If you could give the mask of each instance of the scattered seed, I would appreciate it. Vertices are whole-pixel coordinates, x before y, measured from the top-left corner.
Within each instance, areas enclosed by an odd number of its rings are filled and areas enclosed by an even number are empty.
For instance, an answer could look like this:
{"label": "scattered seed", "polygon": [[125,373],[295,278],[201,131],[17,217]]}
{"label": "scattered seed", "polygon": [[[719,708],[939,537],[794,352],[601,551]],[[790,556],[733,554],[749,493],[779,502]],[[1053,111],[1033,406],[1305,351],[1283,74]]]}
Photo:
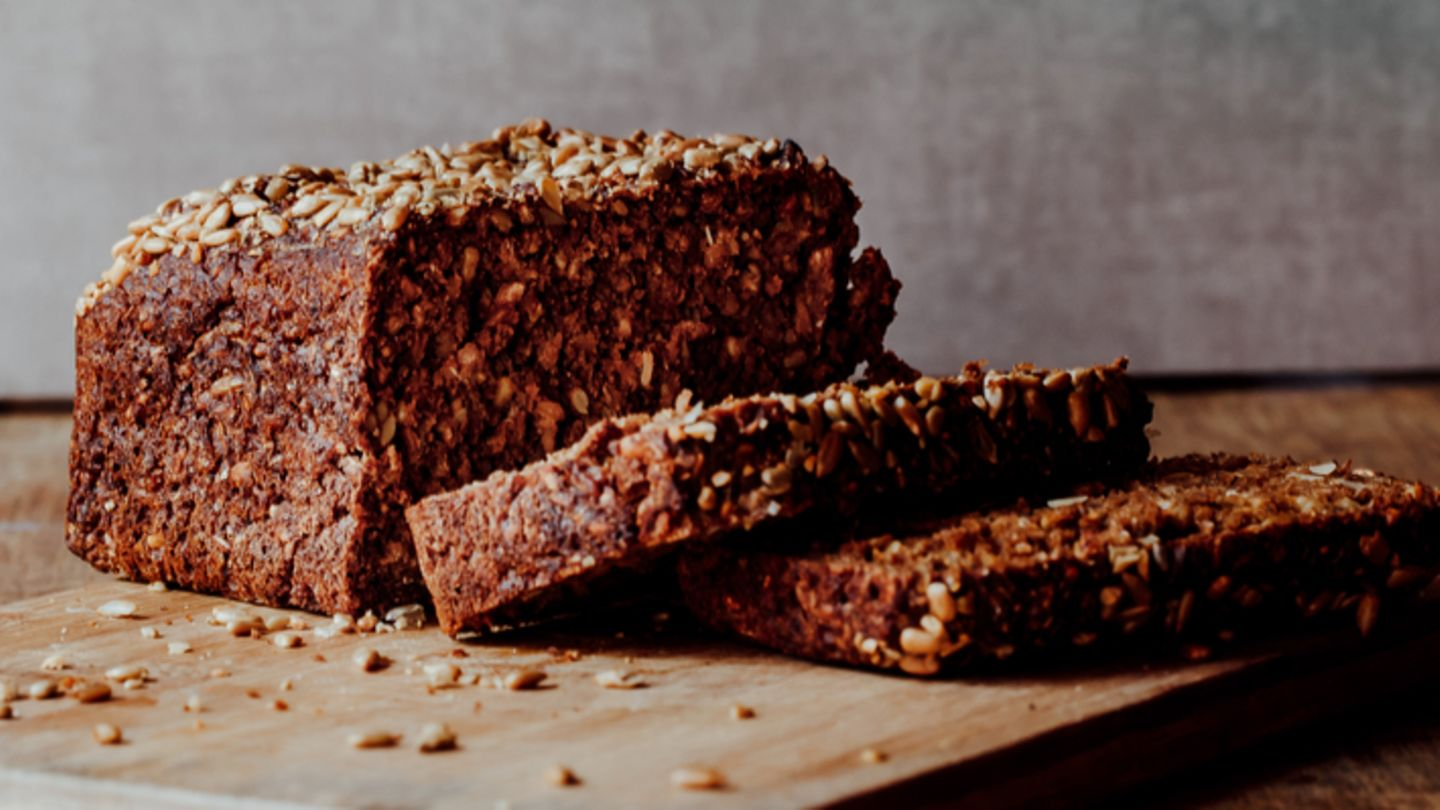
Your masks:
{"label": "scattered seed", "polygon": [[[404,630],[419,629],[423,627],[425,622],[425,608],[419,604],[411,604],[390,609],[385,615],[385,621],[394,625],[397,630]],[[475,248],[468,248],[466,254],[466,261],[469,262],[469,254]],[[478,261],[478,251],[476,251],[476,261]]]}
{"label": "scattered seed", "polygon": [[676,787],[688,790],[712,790],[724,788],[726,783],[723,774],[714,769],[706,768],[680,768],[673,771],[670,776],[671,784]]}
{"label": "scattered seed", "polygon": [[448,725],[441,723],[427,723],[419,733],[419,750],[423,753],[429,753],[454,749],[457,745],[457,735]]}
{"label": "scattered seed", "polygon": [[141,637],[151,640],[159,639],[161,635],[160,631],[156,628],[152,626],[147,626],[140,628]]}
{"label": "scattered seed", "polygon": [[10,719],[14,716],[12,706],[8,703],[0,703],[0,719]]}
{"label": "scattered seed", "polygon": [[299,647],[303,645],[303,639],[298,633],[287,631],[277,633],[271,637],[271,641],[274,646],[284,649],[291,649]]}
{"label": "scattered seed", "polygon": [[184,712],[197,713],[204,711],[204,704],[200,695],[196,693],[192,693],[187,698],[184,705]]}
{"label": "scattered seed", "polygon": [[106,684],[98,682],[94,682],[83,685],[71,692],[71,697],[82,703],[94,703],[108,700],[112,694],[110,687]]}
{"label": "scattered seed", "polygon": [[271,704],[271,708],[276,711],[288,711],[289,707],[288,703],[281,699],[274,699]]}
{"label": "scattered seed", "polygon": [[44,659],[41,664],[41,669],[48,671],[58,671],[63,670],[69,667],[68,661],[62,653],[55,653]]}
{"label": "scattered seed", "polygon": [[888,760],[888,754],[881,750],[872,747],[865,749],[860,752],[860,757],[861,761],[867,764],[877,764],[882,763]]}
{"label": "scattered seed", "polygon": [[27,696],[33,700],[42,700],[55,697],[58,693],[58,685],[54,681],[47,679],[42,679],[33,682],[27,687],[26,692]]}
{"label": "scattered seed", "polygon": [[557,764],[549,767],[544,775],[547,782],[558,787],[565,787],[574,786],[580,784],[580,779],[570,768]]}
{"label": "scattered seed", "polygon": [[444,662],[433,662],[425,665],[423,669],[430,687],[436,689],[450,688],[457,686],[461,673],[460,668],[452,663]]}
{"label": "scattered seed", "polygon": [[738,720],[751,719],[757,716],[753,708],[742,704],[736,704],[731,707],[730,713],[732,718]]}
{"label": "scattered seed", "polygon": [[293,680],[290,678],[285,678],[280,683],[278,688],[282,691],[291,691],[293,688]]}
{"label": "scattered seed", "polygon": [[155,581],[147,584],[147,589],[152,592],[164,592],[168,591],[168,586],[166,582],[162,581]]}
{"label": "scattered seed", "polygon": [[188,642],[182,641],[172,641],[167,644],[167,650],[168,654],[173,656],[178,655],[182,655],[191,652],[193,648]]}
{"label": "scattered seed", "polygon": [[117,726],[110,723],[99,723],[92,728],[92,735],[95,741],[102,745],[111,745],[120,744],[123,740],[123,731]]}
{"label": "scattered seed", "polygon": [[597,673],[594,677],[597,684],[608,689],[634,689],[646,686],[644,682],[634,677],[632,673],[616,670],[608,670]]}
{"label": "scattered seed", "polygon": [[215,679],[230,677],[231,673],[227,668],[215,668],[210,671],[209,676],[210,678]]}
{"label": "scattered seed", "polygon": [[261,635],[264,631],[264,624],[260,619],[253,617],[247,617],[230,621],[226,626],[227,633],[235,637],[248,637]]}
{"label": "scattered seed", "polygon": [[545,672],[536,670],[522,670],[511,672],[504,676],[502,683],[505,688],[514,691],[534,689],[540,685],[547,677]]}
{"label": "scattered seed", "polygon": [[347,738],[349,745],[357,749],[388,748],[397,745],[401,738],[400,735],[385,731],[373,730],[372,731],[351,733]]}
{"label": "scattered seed", "polygon": [[137,608],[134,602],[127,600],[113,600],[103,604],[96,609],[97,613],[103,616],[114,618],[126,618],[135,616]]}
{"label": "scattered seed", "polygon": [[149,676],[146,668],[142,666],[134,664],[115,665],[106,671],[106,676],[109,680],[121,682],[134,679],[144,679]]}
{"label": "scattered seed", "polygon": [[379,653],[375,649],[366,647],[356,650],[352,657],[355,666],[363,672],[374,672],[383,669],[390,663],[389,659]]}

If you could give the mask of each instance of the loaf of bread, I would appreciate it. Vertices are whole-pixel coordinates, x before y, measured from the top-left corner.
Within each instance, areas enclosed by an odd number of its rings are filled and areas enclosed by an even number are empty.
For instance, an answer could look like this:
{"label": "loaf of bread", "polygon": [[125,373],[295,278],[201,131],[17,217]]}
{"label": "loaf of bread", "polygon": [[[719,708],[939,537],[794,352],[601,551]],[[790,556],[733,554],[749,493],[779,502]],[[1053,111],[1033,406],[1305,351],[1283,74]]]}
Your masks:
{"label": "loaf of bread", "polygon": [[483,481],[422,500],[407,512],[423,572],[443,628],[450,632],[481,629],[533,617],[606,576],[643,566],[670,548],[813,512],[846,513],[881,500],[942,494],[971,499],[978,492],[1018,492],[1038,482],[1134,471],[1147,460],[1150,404],[1125,375],[1124,360],[1106,366],[1051,372],[1023,366],[1007,373],[988,372],[973,363],[960,375],[864,387],[844,382],[805,396],[778,394],[729,399],[709,407],[682,401],[672,410],[603,421],[593,426],[579,442],[522,469],[496,472]]}
{"label": "loaf of bread", "polygon": [[730,135],[688,139],[669,132],[615,139],[530,121],[477,143],[415,150],[394,160],[339,169],[289,166],[169,200],[114,247],[115,265],[80,300],[76,323],[77,377],[67,538],[72,551],[103,570],[258,602],[344,612],[421,599],[424,593],[402,509],[414,500],[529,461],[578,439],[593,420],[660,407],[687,389],[706,399],[765,391],[808,391],[848,377],[858,363],[878,355],[898,287],[877,251],[855,256],[857,200],[839,172],[792,143]]}
{"label": "loaf of bread", "polygon": [[1332,463],[1313,465],[1259,457],[1193,456],[1157,462],[1135,478],[1112,485],[1060,490],[1055,498],[943,517],[886,520],[859,532],[820,523],[786,529],[791,545],[763,531],[743,544],[728,544],[681,556],[678,566],[686,601],[704,621],[782,651],[819,660],[898,670],[917,675],[1018,655],[1144,639],[1175,642],[1190,656],[1204,656],[1213,644],[1239,633],[1335,614],[1351,615],[1367,633],[1385,603],[1440,599],[1440,490]]}

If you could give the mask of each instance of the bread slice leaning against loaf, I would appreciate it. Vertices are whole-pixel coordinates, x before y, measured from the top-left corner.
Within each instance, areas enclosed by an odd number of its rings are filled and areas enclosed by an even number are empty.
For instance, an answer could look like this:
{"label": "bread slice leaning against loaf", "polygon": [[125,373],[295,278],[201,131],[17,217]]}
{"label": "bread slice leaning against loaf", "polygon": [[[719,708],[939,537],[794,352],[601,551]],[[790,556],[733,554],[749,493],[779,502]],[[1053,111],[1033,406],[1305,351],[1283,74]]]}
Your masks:
{"label": "bread slice leaning against loaf", "polygon": [[406,513],[442,627],[450,632],[482,629],[533,617],[611,573],[644,565],[668,550],[808,513],[849,513],[875,503],[956,492],[1026,491],[1040,481],[1073,479],[1137,469],[1149,455],[1145,430],[1152,408],[1125,373],[1124,359],[1107,365],[1058,372],[1022,366],[1001,374],[972,363],[960,375],[862,387],[844,382],[804,396],[777,394],[728,399],[708,407],[683,401],[671,410],[601,421],[577,443],[519,470],[498,472],[483,481],[421,501]]}

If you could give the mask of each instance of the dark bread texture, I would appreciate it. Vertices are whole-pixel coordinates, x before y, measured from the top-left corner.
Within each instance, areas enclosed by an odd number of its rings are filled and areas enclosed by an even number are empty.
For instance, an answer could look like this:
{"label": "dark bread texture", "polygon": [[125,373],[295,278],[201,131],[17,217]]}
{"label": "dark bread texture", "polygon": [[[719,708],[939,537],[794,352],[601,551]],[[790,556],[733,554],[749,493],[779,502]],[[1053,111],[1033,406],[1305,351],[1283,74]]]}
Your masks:
{"label": "dark bread texture", "polygon": [[1191,456],[1155,462],[1141,476],[1106,487],[1090,485],[1060,499],[933,518],[889,521],[880,529],[848,531],[831,526],[789,526],[792,544],[780,552],[764,533],[741,545],[725,545],[681,556],[677,565],[686,601],[704,622],[788,653],[820,660],[927,675],[984,661],[1103,643],[1189,641],[1181,650],[1192,657],[1208,655],[1209,645],[1234,634],[1340,612],[1357,618],[1361,632],[1369,632],[1384,602],[1398,605],[1409,599],[1440,600],[1440,490],[1330,463],[1311,465],[1261,457]]}
{"label": "dark bread texture", "polygon": [[348,170],[291,166],[168,201],[116,245],[116,265],[81,299],[76,322],[77,377],[67,541],[72,551],[103,570],[253,601],[333,612],[376,608],[425,598],[403,510],[411,501],[529,461],[575,441],[594,420],[659,407],[687,388],[706,398],[771,390],[807,391],[844,378],[879,351],[898,285],[875,250],[854,257],[857,201],[845,179],[822,158],[812,161],[794,144],[727,136],[690,140],[669,132],[612,139],[532,121],[455,149],[422,148],[387,163],[357,163]]}
{"label": "dark bread texture", "polygon": [[594,425],[580,441],[522,469],[496,472],[481,482],[422,500],[407,511],[423,572],[443,628],[449,632],[485,629],[540,614],[541,603],[561,602],[605,576],[644,565],[675,546],[705,541],[764,523],[814,512],[850,513],[877,499],[920,498],[967,489],[1018,492],[1040,480],[1066,480],[1136,469],[1147,459],[1150,403],[1132,386],[1122,360],[1106,366],[1054,372],[1023,366],[1007,373],[988,372],[973,363],[960,375],[867,387],[844,382],[806,396],[779,394],[727,399],[708,408],[682,400],[675,409],[608,420]]}

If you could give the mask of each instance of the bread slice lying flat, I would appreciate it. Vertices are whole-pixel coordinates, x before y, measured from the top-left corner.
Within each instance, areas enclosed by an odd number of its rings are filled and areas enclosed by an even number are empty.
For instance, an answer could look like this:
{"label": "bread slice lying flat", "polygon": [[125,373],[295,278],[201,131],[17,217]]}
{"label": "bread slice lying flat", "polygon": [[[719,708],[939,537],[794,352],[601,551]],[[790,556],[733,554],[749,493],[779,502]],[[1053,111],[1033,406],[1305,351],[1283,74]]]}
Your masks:
{"label": "bread slice lying flat", "polygon": [[1072,495],[924,521],[896,521],[837,546],[832,531],[816,528],[814,542],[779,552],[761,536],[741,545],[722,545],[682,556],[679,565],[686,600],[703,621],[788,653],[822,660],[929,675],[953,666],[1017,654],[1141,638],[1187,640],[1186,652],[1203,657],[1212,641],[1267,624],[1289,625],[1321,615],[1350,614],[1367,633],[1385,603],[1440,596],[1440,490],[1333,463],[1311,465],[1266,457],[1186,456],[1153,463],[1138,476],[1106,488],[1082,487]]}

